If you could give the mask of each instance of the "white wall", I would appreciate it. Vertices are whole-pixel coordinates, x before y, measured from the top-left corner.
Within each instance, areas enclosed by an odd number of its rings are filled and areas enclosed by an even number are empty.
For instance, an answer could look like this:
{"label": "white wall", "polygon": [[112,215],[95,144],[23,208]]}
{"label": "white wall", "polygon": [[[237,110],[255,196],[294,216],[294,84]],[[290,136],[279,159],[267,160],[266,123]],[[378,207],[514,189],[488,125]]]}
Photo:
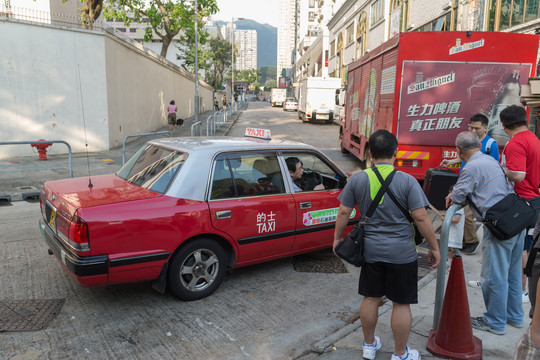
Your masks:
{"label": "white wall", "polygon": [[[193,77],[154,54],[144,50],[141,45],[135,46],[98,31],[81,30],[42,24],[32,24],[18,21],[0,20],[0,33],[5,35],[0,46],[0,141],[31,141],[40,139],[68,141],[74,153],[85,151],[83,119],[86,124],[86,133],[90,151],[99,151],[121,146],[124,136],[154,131],[166,126],[167,105],[171,99],[175,100],[179,109],[179,117],[185,118],[194,116],[194,86]],[[34,150],[28,145],[1,145],[0,158],[34,155]],[[212,88],[200,82],[199,91],[203,103],[200,109],[212,109]],[[65,145],[55,145],[50,150],[51,154],[67,153]]]}

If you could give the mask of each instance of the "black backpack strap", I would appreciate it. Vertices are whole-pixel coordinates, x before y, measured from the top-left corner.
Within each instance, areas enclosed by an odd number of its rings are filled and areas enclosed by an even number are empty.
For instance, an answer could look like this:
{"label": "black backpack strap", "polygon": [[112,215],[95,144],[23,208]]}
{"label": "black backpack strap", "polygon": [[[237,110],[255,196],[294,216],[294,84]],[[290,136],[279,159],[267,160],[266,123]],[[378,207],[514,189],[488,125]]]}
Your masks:
{"label": "black backpack strap", "polygon": [[[406,210],[397,199],[390,189],[388,189],[387,192],[390,197],[392,200],[404,215],[407,219],[408,221],[412,223],[414,221],[409,211]],[[373,169],[379,180],[380,181],[382,181],[382,177],[381,175],[376,168]],[[396,172],[395,168],[393,172]]]}
{"label": "black backpack strap", "polygon": [[[378,178],[381,183],[381,187],[378,192],[377,194],[371,203],[365,215],[365,219],[364,223],[371,217],[379,204],[385,192],[387,192],[387,191],[396,171],[395,168],[387,177],[386,179],[382,179],[382,177]],[[374,173],[376,170],[376,174],[378,174],[378,170],[374,167]]]}
{"label": "black backpack strap", "polygon": [[[468,204],[481,216],[482,216],[482,213],[480,211],[472,201],[472,199],[467,194],[466,199]],[[481,220],[484,222],[484,219]]]}

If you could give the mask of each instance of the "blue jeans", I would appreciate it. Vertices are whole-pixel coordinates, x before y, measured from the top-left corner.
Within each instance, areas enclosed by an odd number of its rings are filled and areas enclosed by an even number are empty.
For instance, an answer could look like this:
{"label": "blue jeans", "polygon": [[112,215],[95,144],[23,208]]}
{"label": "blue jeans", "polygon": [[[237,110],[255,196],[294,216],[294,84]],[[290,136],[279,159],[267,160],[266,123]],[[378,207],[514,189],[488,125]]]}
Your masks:
{"label": "blue jeans", "polygon": [[522,280],[522,254],[525,234],[525,230],[514,237],[507,240],[498,240],[488,229],[484,227],[483,240],[483,260],[481,272],[481,284],[486,311],[483,316],[485,322],[494,329],[504,331],[507,320],[518,324],[522,324],[524,315],[522,303],[522,288],[521,284]]}

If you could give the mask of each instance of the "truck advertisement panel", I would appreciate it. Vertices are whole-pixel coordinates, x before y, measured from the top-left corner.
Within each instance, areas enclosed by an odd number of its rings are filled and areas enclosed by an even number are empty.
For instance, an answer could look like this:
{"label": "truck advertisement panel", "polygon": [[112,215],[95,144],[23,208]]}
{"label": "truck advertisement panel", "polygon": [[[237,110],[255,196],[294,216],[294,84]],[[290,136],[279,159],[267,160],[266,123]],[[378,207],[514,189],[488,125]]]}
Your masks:
{"label": "truck advertisement panel", "polygon": [[398,122],[398,139],[401,144],[436,145],[453,147],[456,136],[461,132],[467,130],[470,117],[479,112],[489,117],[488,135],[495,139],[500,146],[504,145],[509,139],[503,129],[499,119],[499,113],[507,106],[520,103],[520,84],[526,84],[531,70],[531,64],[465,62],[403,61]]}

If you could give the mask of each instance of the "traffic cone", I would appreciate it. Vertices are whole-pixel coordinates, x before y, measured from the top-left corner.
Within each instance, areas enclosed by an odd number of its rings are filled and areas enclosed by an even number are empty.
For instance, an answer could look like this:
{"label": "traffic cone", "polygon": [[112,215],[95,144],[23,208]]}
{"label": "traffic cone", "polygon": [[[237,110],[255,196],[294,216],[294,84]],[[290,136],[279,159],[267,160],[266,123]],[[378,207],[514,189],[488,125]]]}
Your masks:
{"label": "traffic cone", "polygon": [[448,359],[453,359],[482,360],[482,341],[473,335],[463,269],[462,257],[458,256],[454,256],[452,260],[451,268],[444,298],[438,329],[432,329],[429,336],[427,350],[434,355]]}

